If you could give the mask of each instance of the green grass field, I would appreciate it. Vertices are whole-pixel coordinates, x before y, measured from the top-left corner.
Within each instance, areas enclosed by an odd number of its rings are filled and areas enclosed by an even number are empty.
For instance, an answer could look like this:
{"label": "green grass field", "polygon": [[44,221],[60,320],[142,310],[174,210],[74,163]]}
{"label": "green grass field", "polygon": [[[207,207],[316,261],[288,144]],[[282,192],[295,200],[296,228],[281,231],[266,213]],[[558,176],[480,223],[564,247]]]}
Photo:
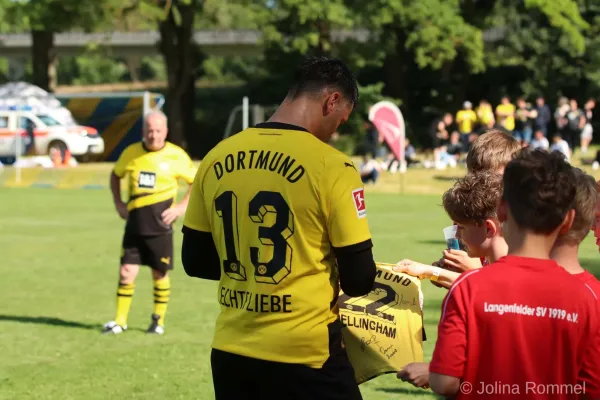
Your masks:
{"label": "green grass field", "polygon": [[[0,311],[0,399],[91,399],[122,398],[213,399],[209,355],[215,318],[217,314],[216,283],[189,278],[183,271],[178,256],[172,282],[173,289],[166,320],[166,334],[161,337],[145,335],[152,309],[152,285],[149,269],[142,270],[138,279],[127,333],[116,337],[100,335],[101,325],[114,317],[115,296],[118,273],[118,258],[123,225],[114,211],[108,190],[85,190],[22,188],[2,188],[0,192],[0,236],[2,296]],[[427,261],[439,260],[444,244],[442,229],[450,223],[440,206],[440,194],[394,194],[368,190],[366,199],[377,261],[392,262],[405,258]],[[387,399],[435,398],[430,391],[417,389],[396,379],[394,375],[386,375],[361,385],[365,400]],[[445,291],[423,281],[425,300],[425,318],[428,340],[425,345],[425,360],[430,358],[437,334],[436,328],[440,313],[439,307]],[[600,275],[597,251],[592,239],[588,236],[581,253],[584,265]],[[438,192],[452,183],[443,179],[434,183],[429,175],[429,181]],[[176,230],[176,256],[181,246],[180,220]],[[393,186],[397,178],[387,177]],[[427,182],[419,181],[420,186],[427,187]]]}

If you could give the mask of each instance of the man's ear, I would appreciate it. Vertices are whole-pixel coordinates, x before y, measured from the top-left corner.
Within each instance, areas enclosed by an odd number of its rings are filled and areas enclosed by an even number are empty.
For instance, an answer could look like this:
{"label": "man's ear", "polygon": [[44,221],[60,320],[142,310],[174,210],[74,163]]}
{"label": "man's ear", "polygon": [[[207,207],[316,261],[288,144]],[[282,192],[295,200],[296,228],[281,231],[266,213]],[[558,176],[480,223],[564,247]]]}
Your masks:
{"label": "man's ear", "polygon": [[574,220],[575,215],[575,211],[576,210],[572,209],[567,212],[567,213],[559,230],[559,235],[564,235],[568,234],[572,227]]}
{"label": "man's ear", "polygon": [[335,91],[326,97],[326,101],[324,107],[324,115],[326,115],[330,114],[335,111],[341,101],[341,95],[339,92]]}

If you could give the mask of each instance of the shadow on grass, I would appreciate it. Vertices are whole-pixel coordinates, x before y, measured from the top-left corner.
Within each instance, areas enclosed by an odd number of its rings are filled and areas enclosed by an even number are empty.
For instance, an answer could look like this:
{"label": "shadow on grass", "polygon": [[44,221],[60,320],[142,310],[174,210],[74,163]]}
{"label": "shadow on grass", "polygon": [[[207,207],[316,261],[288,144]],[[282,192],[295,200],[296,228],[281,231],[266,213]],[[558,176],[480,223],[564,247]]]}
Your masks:
{"label": "shadow on grass", "polygon": [[39,324],[54,326],[76,328],[92,330],[100,330],[102,327],[102,325],[96,324],[87,324],[74,321],[63,320],[63,319],[53,317],[33,316],[24,316],[4,315],[0,314],[0,321],[18,322],[22,323]]}
{"label": "shadow on grass", "polygon": [[413,396],[424,396],[436,398],[436,394],[429,390],[420,389],[416,388],[407,388],[400,387],[396,388],[378,388],[375,390],[382,392],[398,394],[403,394]]}
{"label": "shadow on grass", "polygon": [[441,246],[442,250],[446,248],[447,244],[445,240],[433,239],[429,239],[425,240],[417,240],[417,243],[422,244],[427,244],[432,245]]}
{"label": "shadow on grass", "polygon": [[432,177],[434,180],[443,181],[455,181],[461,178],[461,176],[444,176],[436,175]]}

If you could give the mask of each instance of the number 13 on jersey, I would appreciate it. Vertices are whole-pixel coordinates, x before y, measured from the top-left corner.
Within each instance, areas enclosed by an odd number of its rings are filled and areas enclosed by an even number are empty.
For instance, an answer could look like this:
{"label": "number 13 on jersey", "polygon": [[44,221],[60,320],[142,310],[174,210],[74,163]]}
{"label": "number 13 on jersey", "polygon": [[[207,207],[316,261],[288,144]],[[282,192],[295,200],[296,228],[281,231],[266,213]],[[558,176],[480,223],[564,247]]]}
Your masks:
{"label": "number 13 on jersey", "polygon": [[[272,247],[272,256],[270,260],[264,260],[261,256],[261,248],[250,246],[250,260],[254,268],[254,279],[258,282],[272,284],[277,284],[291,273],[293,251],[288,241],[294,232],[294,216],[289,206],[281,194],[277,192],[265,191],[258,192],[248,204],[248,214],[242,212],[241,217],[238,213],[239,209],[238,199],[233,191],[226,191],[215,199],[215,207],[218,215],[223,221],[224,238],[226,251],[226,258],[223,262],[223,272],[233,280],[244,281],[248,279],[245,264],[239,257],[236,248],[240,249],[240,237],[239,226],[240,218],[248,218],[258,226],[258,238],[263,248],[267,246]],[[268,215],[273,213],[275,221],[270,227],[264,225]]]}

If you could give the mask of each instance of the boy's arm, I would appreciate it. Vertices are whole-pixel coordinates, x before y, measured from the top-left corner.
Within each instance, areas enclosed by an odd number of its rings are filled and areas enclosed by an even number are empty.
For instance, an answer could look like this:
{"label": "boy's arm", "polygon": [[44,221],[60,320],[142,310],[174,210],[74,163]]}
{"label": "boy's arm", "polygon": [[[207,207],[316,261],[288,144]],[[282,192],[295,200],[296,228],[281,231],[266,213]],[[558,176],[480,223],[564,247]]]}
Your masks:
{"label": "boy's arm", "polygon": [[478,272],[469,272],[458,279],[448,293],[442,304],[442,313],[438,330],[438,337],[430,365],[430,386],[433,391],[443,396],[451,397],[459,391],[460,381],[463,376],[466,363],[467,325],[468,311],[466,305],[467,290],[464,281],[470,275]]}
{"label": "boy's arm", "polygon": [[431,389],[436,393],[441,396],[448,397],[454,397],[459,390],[460,384],[460,378],[455,377],[441,374],[434,373],[430,372],[429,381]]}
{"label": "boy's arm", "polygon": [[402,272],[412,276],[418,277],[421,279],[428,279],[439,284],[441,286],[445,288],[450,288],[452,285],[460,275],[459,273],[451,271],[435,266],[422,264],[409,260],[401,260],[393,269],[397,272]]}

